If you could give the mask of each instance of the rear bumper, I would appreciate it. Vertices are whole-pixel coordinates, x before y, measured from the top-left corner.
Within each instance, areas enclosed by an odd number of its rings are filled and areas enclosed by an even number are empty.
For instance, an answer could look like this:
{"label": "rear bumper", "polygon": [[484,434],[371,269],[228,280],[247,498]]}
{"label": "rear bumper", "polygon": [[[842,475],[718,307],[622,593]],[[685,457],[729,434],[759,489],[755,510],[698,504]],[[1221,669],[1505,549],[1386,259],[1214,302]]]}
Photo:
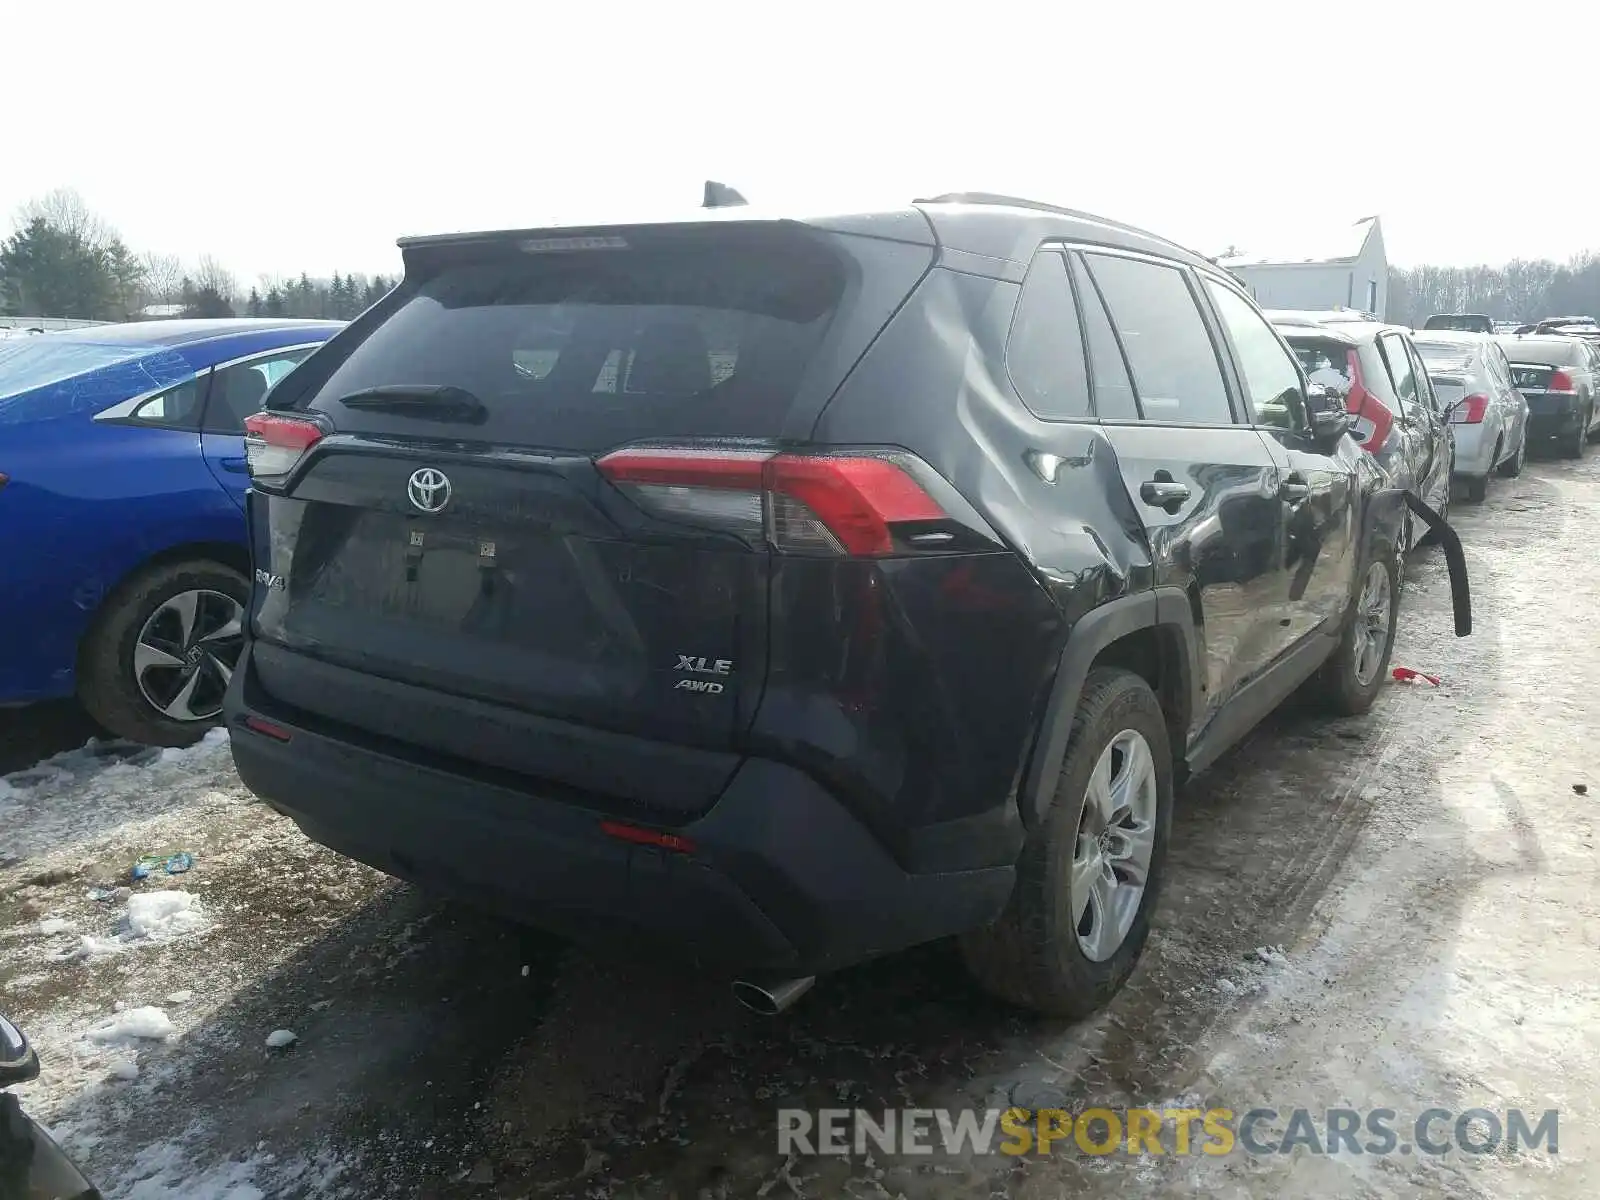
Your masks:
{"label": "rear bumper", "polygon": [[[816,973],[980,926],[998,917],[1012,889],[1011,866],[926,874],[907,874],[842,805],[806,774],[783,764],[754,758],[743,761],[715,805],[701,817],[670,831],[693,842],[692,854],[632,844],[601,832],[602,811],[537,794],[537,782],[443,769],[409,759],[406,747],[281,708],[253,683],[248,647],[234,675],[225,710],[236,764],[245,784],[320,844],[435,892],[459,898],[564,936],[655,949],[732,971]],[[270,721],[292,735],[286,743],[252,731],[240,723],[251,714]]]}
{"label": "rear bumper", "polygon": [[1530,440],[1568,437],[1581,426],[1585,416],[1576,397],[1558,396],[1547,396],[1530,399],[1527,423],[1527,435]]}
{"label": "rear bumper", "polygon": [[1493,469],[1492,459],[1495,441],[1486,424],[1474,425],[1458,424],[1454,426],[1454,457],[1452,473],[1454,478],[1473,477],[1483,477]]}

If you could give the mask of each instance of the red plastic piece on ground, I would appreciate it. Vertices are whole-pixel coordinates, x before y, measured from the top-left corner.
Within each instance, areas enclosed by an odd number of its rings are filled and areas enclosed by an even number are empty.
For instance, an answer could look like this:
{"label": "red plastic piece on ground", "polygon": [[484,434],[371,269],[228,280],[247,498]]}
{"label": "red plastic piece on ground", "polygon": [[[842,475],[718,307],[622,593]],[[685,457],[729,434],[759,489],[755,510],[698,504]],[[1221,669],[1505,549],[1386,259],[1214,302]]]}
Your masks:
{"label": "red plastic piece on ground", "polygon": [[1442,679],[1437,676],[1402,666],[1395,666],[1392,671],[1392,676],[1396,681],[1405,682],[1410,682],[1420,678],[1425,680],[1436,687],[1441,685]]}

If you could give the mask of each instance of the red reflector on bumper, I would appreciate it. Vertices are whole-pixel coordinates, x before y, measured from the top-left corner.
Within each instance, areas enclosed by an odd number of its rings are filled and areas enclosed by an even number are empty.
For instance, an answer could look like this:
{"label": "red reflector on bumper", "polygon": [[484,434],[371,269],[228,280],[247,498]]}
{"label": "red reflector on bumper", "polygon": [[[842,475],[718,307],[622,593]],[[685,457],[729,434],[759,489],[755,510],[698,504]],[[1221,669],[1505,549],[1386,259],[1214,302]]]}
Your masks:
{"label": "red reflector on bumper", "polygon": [[695,845],[692,840],[675,834],[638,827],[611,820],[602,820],[601,831],[611,837],[634,844],[655,846],[681,853],[691,854],[695,852]]}
{"label": "red reflector on bumper", "polygon": [[292,734],[286,729],[271,722],[252,716],[245,716],[241,723],[246,729],[281,742],[288,743],[292,738]]}

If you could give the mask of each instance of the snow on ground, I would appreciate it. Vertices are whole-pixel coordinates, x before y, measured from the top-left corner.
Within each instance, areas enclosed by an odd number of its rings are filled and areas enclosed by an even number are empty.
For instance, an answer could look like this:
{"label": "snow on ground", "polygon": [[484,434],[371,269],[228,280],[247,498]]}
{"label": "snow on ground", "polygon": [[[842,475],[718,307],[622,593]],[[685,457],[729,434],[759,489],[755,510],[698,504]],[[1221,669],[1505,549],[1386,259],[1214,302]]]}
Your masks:
{"label": "snow on ground", "polygon": [[[151,1122],[196,1056],[236,1037],[218,1018],[243,989],[270,974],[273,965],[382,887],[379,876],[311,845],[243,788],[233,769],[225,730],[215,730],[191,749],[148,749],[114,741],[93,741],[0,779],[0,995],[42,1055],[41,1078],[17,1090],[25,1105],[89,1171],[110,1198],[247,1200],[270,1195],[319,1195],[334,1185],[342,1169],[336,1157],[304,1156],[302,1148],[266,1149],[217,1165],[195,1160],[218,1114],[182,1112]],[[134,881],[129,872],[141,855],[191,852],[196,862],[189,872]],[[158,1140],[130,1158],[123,1129],[143,1123],[186,1131],[174,1141]],[[298,909],[299,929],[285,937],[284,914]],[[260,1046],[269,1028],[236,1035]]]}
{"label": "snow on ground", "polygon": [[[114,1200],[323,1200],[332,1196],[479,1197],[906,1196],[908,1200],[1211,1195],[1235,1197],[1589,1197],[1600,1194],[1600,898],[1594,889],[1600,755],[1591,702],[1600,682],[1600,634],[1589,616],[1600,581],[1591,532],[1600,515],[1600,458],[1538,465],[1456,516],[1472,569],[1475,634],[1454,640],[1440,555],[1425,548],[1408,568],[1397,662],[1443,674],[1442,688],[1391,687],[1363,720],[1282,713],[1188,787],[1174,815],[1170,875],[1142,965],[1104,1013],[1075,1025],[1024,1018],[977,995],[949,954],[934,946],[829,976],[780,1021],[744,1014],[712,976],[584,953],[402,887],[313,845],[238,784],[221,734],[179,753],[96,742],[5,777],[0,794],[0,998],[40,1047],[44,1074],[18,1093]],[[1450,1108],[1561,1110],[1560,1156],[1226,1156],[786,1162],[774,1153],[777,1106],[1120,1105],[1163,1101],[1163,1107]],[[142,854],[192,852],[193,870],[134,883],[128,870]]]}

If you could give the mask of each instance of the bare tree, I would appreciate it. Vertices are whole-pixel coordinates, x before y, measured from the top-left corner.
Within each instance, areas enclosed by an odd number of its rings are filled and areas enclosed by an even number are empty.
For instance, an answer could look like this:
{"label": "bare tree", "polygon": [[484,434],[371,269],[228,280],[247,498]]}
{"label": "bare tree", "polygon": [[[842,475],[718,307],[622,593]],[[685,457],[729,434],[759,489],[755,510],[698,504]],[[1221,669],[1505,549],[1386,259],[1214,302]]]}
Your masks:
{"label": "bare tree", "polygon": [[177,256],[147,252],[142,258],[145,295],[150,303],[169,305],[179,303],[182,297],[183,266]]}
{"label": "bare tree", "polygon": [[107,223],[89,208],[79,193],[70,188],[58,188],[43,196],[30,201],[23,205],[18,212],[19,224],[24,226],[35,220],[42,220],[52,228],[76,238],[89,249],[102,250],[119,241],[117,234]]}
{"label": "bare tree", "polygon": [[196,288],[201,291],[212,290],[222,299],[230,304],[237,298],[238,286],[235,276],[209,254],[201,258],[194,280]]}

